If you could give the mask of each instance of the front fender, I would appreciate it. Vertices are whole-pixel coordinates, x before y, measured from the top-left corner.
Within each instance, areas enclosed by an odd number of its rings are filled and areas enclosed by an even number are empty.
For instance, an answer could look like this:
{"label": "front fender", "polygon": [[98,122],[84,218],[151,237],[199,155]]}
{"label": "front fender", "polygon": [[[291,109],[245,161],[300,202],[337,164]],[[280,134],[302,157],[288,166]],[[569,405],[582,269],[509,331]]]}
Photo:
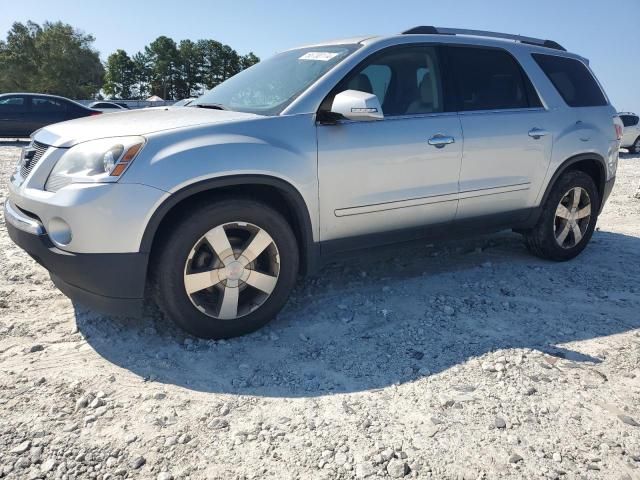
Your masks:
{"label": "front fender", "polygon": [[292,116],[288,117],[264,117],[253,120],[206,126],[201,126],[162,132],[148,136],[148,144],[123,177],[122,182],[144,184],[168,192],[149,214],[141,251],[148,249],[157,225],[163,216],[162,212],[190,195],[224,186],[248,184],[269,184],[284,192],[298,210],[304,210],[304,219],[309,229],[310,243],[318,238],[318,212],[317,151],[314,120],[311,116]]}
{"label": "front fender", "polygon": [[222,176],[253,174],[274,176],[290,183],[302,192],[317,185],[317,149],[315,133],[315,125],[311,116],[287,117],[262,117],[250,120],[176,129],[148,135],[148,144],[122,179],[122,183],[143,183],[171,193],[176,192],[193,183]]}

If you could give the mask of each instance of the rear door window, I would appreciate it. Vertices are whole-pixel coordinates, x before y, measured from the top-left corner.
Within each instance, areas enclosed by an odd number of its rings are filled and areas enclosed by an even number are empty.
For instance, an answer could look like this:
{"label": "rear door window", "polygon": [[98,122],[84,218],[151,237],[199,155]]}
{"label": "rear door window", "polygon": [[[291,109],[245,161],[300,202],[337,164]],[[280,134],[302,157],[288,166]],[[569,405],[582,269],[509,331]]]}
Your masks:
{"label": "rear door window", "polygon": [[532,54],[533,57],[560,94],[569,107],[585,107],[604,106],[608,104],[607,100],[592,74],[583,62],[576,59],[552,55],[540,54]]}
{"label": "rear door window", "polygon": [[495,110],[540,107],[540,101],[529,80],[516,60],[506,51],[499,49],[451,46],[447,49],[454,81],[457,87],[459,110],[464,111]]}
{"label": "rear door window", "polygon": [[66,110],[66,106],[62,102],[52,98],[40,97],[34,97],[32,100],[33,109],[38,112],[55,113],[64,113]]}
{"label": "rear door window", "polygon": [[624,127],[632,127],[638,125],[639,120],[639,116],[627,115],[621,115],[620,117],[623,123]]}

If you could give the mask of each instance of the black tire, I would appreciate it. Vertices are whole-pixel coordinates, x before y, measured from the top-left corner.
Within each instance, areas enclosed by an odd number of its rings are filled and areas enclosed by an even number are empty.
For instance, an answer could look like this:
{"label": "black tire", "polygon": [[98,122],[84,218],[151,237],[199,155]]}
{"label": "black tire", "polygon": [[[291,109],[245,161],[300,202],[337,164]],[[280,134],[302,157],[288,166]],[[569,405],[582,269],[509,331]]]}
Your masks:
{"label": "black tire", "polygon": [[[542,212],[536,227],[524,233],[525,242],[530,252],[541,258],[557,261],[567,261],[579,255],[589,243],[595,228],[600,207],[600,197],[593,179],[582,171],[573,170],[565,173],[554,184],[546,201],[542,207]],[[561,201],[570,190],[579,187],[588,193],[591,203],[591,214],[588,225],[580,241],[571,248],[564,248],[557,243],[554,229],[556,218],[556,210]]]}
{"label": "black tire", "polygon": [[640,152],[640,137],[639,137],[635,140],[634,144],[629,147],[629,152],[635,154],[639,154]]}
{"label": "black tire", "polygon": [[[296,282],[299,264],[299,253],[295,235],[288,223],[277,211],[257,201],[241,198],[229,198],[209,203],[193,206],[168,228],[158,248],[153,255],[152,285],[155,301],[166,316],[187,332],[197,337],[211,339],[224,339],[243,335],[257,330],[273,319],[285,304]],[[257,226],[271,236],[279,254],[279,273],[277,282],[269,297],[256,309],[245,315],[231,320],[223,320],[212,317],[204,313],[195,306],[185,288],[185,265],[192,248],[211,229],[232,222],[244,222]]]}

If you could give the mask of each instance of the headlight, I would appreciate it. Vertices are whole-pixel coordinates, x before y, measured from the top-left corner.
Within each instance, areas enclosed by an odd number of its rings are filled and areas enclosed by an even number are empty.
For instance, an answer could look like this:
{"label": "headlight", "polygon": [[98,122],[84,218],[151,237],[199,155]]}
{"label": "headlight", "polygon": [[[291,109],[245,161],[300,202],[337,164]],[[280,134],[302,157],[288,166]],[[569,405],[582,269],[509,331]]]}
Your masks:
{"label": "headlight", "polygon": [[91,141],[79,144],[71,148],[62,155],[51,172],[45,186],[45,190],[54,192],[72,183],[98,183],[115,182],[122,175],[144,146],[146,140],[142,137],[120,137]]}

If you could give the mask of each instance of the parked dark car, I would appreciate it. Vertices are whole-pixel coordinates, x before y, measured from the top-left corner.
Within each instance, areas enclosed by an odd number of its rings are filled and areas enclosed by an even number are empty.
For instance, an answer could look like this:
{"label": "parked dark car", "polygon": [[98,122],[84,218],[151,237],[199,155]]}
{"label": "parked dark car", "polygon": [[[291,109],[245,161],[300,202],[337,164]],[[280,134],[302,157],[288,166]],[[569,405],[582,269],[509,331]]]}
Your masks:
{"label": "parked dark car", "polygon": [[54,123],[77,118],[100,114],[101,112],[86,107],[78,103],[63,97],[42,94],[22,93],[9,93],[0,95],[0,137],[27,137],[40,128]]}

